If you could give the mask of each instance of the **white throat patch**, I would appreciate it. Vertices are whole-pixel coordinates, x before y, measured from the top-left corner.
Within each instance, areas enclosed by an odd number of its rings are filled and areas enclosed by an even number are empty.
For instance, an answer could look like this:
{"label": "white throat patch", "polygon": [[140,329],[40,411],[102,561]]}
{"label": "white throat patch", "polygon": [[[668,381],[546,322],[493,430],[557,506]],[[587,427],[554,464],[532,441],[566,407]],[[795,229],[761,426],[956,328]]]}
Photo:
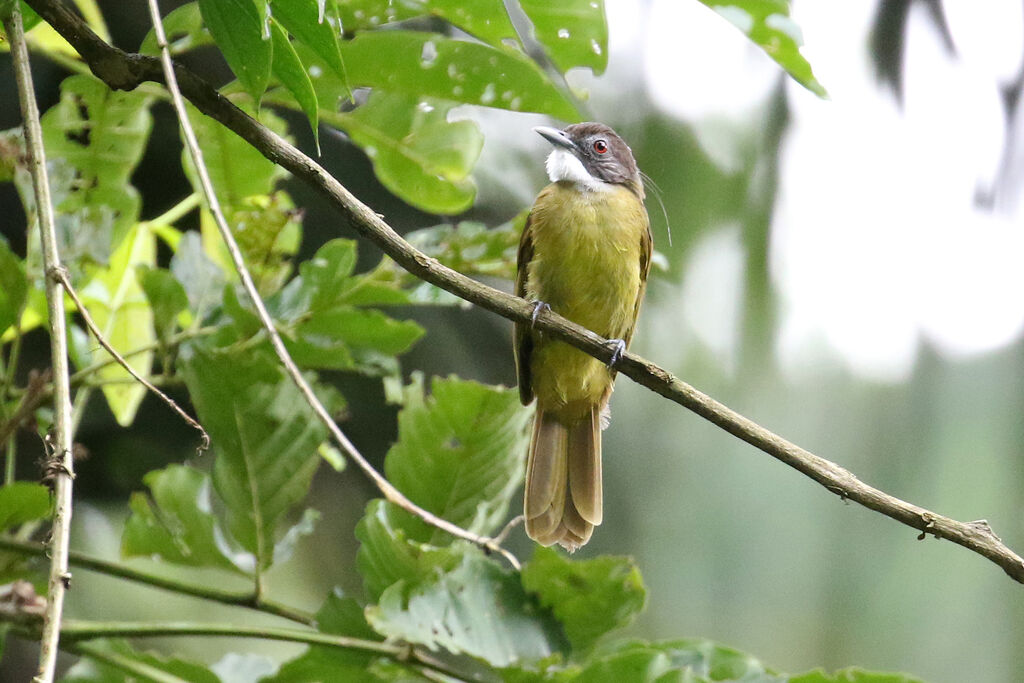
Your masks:
{"label": "white throat patch", "polygon": [[566,181],[575,183],[580,189],[603,192],[611,189],[610,185],[590,175],[578,158],[566,149],[555,149],[548,156],[546,162],[546,168],[549,179],[553,182]]}

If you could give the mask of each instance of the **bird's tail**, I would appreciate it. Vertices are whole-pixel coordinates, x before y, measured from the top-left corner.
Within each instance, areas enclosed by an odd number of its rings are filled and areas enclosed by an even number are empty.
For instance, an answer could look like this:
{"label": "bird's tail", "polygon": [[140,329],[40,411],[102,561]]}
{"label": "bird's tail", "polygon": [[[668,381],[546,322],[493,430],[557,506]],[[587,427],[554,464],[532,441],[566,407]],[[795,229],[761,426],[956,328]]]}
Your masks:
{"label": "bird's tail", "polygon": [[600,409],[595,405],[585,419],[568,426],[542,410],[537,410],[528,458],[524,504],[527,534],[545,547],[557,543],[571,552],[588,543],[594,528],[602,522],[602,487]]}

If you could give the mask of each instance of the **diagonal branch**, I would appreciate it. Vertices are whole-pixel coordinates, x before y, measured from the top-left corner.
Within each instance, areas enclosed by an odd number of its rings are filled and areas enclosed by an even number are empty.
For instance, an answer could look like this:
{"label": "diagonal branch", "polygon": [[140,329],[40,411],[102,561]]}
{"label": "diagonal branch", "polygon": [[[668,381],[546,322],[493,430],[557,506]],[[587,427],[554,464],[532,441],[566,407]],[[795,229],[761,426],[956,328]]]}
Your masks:
{"label": "diagonal branch", "polygon": [[[926,534],[949,540],[991,560],[1016,581],[1024,584],[1024,559],[1005,546],[984,521],[962,522],[935,513],[889,495],[860,481],[851,472],[786,440],[709,397],[652,362],[627,352],[616,367],[619,373],[677,403],[818,482],[832,493],[881,513]],[[355,231],[377,244],[385,253],[411,273],[467,301],[514,321],[529,322],[533,311],[533,304],[465,277],[415,249],[314,161],[240,110],[199,77],[180,64],[173,67],[183,95],[202,112],[226,126],[266,156],[324,195]],[[79,51],[96,76],[115,89],[131,89],[146,81],[165,82],[157,59],[125,52],[102,41],[72,12],[55,0],[25,0],[36,11]],[[547,310],[535,321],[538,329],[608,363],[612,350],[601,337]]]}
{"label": "diagonal branch", "polygon": [[71,283],[66,268],[55,269],[53,276],[66,291],[75,304],[86,325],[97,341],[119,365],[127,371],[134,379],[156,395],[190,425],[201,434],[201,442],[197,450],[201,453],[209,448],[210,438],[204,428],[165,393],[159,389],[133,368],[121,354],[110,344],[92,318]]}
{"label": "diagonal branch", "polygon": [[[345,454],[370,478],[388,501],[433,526],[477,545],[486,551],[501,554],[515,569],[520,568],[516,557],[491,539],[475,534],[431,513],[412,502],[373,467],[341,430],[317,396],[291,357],[254,283],[239,247],[221,209],[197,140],[191,126],[176,76],[177,68],[173,65],[156,0],[149,0],[150,15],[161,54],[160,65],[186,141],[186,145],[198,175],[205,199],[245,290],[256,310],[258,316],[276,354],[295,385]],[[256,582],[257,595],[261,592],[261,577],[257,571]]]}
{"label": "diagonal branch", "polygon": [[49,683],[54,679],[63,612],[64,597],[72,576],[68,573],[73,480],[72,439],[73,435],[66,325],[63,291],[60,285],[52,276],[61,266],[40,121],[32,79],[20,7],[18,2],[7,3],[3,25],[9,39],[23,120],[28,164],[32,179],[36,218],[39,227],[45,277],[45,295],[47,300],[54,393],[53,451],[47,466],[47,475],[53,479],[54,507],[49,549],[51,556],[46,605],[43,617],[38,668],[34,681]]}

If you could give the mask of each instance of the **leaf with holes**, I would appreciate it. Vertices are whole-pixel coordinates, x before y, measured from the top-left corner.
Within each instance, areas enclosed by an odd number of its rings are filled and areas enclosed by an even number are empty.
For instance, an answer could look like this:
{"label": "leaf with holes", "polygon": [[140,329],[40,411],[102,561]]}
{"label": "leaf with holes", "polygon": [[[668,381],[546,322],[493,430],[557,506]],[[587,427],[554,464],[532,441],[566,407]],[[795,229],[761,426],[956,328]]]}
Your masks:
{"label": "leaf with holes", "polygon": [[602,74],[607,65],[608,41],[608,30],[603,0],[562,0],[558,3],[545,0],[520,0],[520,5],[533,25],[534,36],[559,70],[564,72],[574,67],[588,67],[596,74]]}

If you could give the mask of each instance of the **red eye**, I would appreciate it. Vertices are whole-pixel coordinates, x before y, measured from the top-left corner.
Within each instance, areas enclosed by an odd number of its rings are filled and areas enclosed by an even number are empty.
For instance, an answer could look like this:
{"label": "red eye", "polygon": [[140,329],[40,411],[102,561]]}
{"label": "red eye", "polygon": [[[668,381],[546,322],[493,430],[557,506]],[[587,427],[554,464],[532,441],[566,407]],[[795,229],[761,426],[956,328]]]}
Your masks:
{"label": "red eye", "polygon": [[599,154],[605,154],[608,150],[608,146],[605,140],[599,139],[593,142],[593,147],[594,151]]}

